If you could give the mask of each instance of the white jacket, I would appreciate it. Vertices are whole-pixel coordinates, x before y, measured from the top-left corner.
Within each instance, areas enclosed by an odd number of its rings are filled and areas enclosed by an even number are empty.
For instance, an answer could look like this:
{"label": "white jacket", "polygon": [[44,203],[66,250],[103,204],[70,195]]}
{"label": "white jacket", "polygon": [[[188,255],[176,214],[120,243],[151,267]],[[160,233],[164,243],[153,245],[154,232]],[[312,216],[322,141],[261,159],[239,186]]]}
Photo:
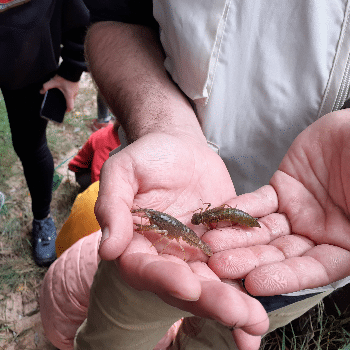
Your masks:
{"label": "white jacket", "polygon": [[295,137],[309,125],[321,116],[341,107],[347,97],[349,86],[349,57],[350,48],[349,3],[345,0],[274,0],[270,1],[248,0],[154,0],[154,14],[161,27],[161,40],[167,56],[165,64],[173,79],[195,104],[198,117],[208,140],[217,148],[229,171],[238,194],[252,191],[268,183]]}
{"label": "white jacket", "polygon": [[[268,183],[296,136],[318,118],[334,110],[340,109],[348,96],[350,80],[350,34],[349,17],[350,5],[347,0],[267,0],[154,0],[154,15],[160,25],[162,44],[166,53],[165,65],[173,79],[194,103],[198,118],[209,143],[221,156],[229,171],[238,194],[253,191]],[[346,279],[317,290],[322,290],[341,286],[347,283]],[[294,294],[302,294],[311,292],[307,290]]]}

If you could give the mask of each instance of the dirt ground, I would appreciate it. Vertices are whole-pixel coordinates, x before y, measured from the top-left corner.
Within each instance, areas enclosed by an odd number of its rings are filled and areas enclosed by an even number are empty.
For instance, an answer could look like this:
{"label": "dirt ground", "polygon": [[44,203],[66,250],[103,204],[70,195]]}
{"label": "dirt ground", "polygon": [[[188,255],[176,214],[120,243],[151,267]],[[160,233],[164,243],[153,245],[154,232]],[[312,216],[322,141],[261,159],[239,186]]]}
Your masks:
{"label": "dirt ground", "polygon": [[0,295],[0,318],[1,322],[0,343],[0,349],[13,350],[25,349],[28,350],[34,349],[51,350],[56,349],[45,337],[40,317],[39,307],[37,298],[37,294],[30,291],[21,290],[17,292],[4,295]]}

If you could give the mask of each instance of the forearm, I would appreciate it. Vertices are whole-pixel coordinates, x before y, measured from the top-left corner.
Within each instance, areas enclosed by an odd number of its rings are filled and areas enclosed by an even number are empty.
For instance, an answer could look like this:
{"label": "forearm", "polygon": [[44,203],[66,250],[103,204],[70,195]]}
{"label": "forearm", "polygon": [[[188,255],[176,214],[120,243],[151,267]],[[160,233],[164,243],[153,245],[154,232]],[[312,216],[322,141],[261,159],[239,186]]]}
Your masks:
{"label": "forearm", "polygon": [[114,22],[101,22],[92,26],[88,32],[86,44],[86,53],[90,70],[99,88],[126,132],[129,143],[151,132],[160,132],[191,137],[200,142],[205,140],[194,112],[186,97],[169,77],[163,65],[164,55],[156,32],[148,27]]}

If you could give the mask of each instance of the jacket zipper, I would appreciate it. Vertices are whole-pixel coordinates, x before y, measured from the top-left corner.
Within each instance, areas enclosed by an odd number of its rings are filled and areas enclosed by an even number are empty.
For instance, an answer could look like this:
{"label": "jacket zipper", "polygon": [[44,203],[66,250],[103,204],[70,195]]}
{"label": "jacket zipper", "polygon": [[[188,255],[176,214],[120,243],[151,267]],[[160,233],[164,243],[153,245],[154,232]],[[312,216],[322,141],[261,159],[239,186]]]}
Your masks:
{"label": "jacket zipper", "polygon": [[350,55],[349,53],[347,60],[344,72],[338,92],[333,106],[332,111],[340,110],[343,106],[348,97],[350,86]]}

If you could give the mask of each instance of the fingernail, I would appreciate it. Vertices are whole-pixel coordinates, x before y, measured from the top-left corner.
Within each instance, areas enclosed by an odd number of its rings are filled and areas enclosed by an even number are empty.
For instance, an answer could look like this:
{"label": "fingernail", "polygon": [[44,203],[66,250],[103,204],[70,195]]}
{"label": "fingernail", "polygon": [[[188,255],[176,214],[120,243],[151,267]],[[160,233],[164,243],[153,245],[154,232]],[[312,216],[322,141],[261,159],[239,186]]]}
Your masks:
{"label": "fingernail", "polygon": [[100,244],[101,246],[103,242],[107,239],[108,239],[109,235],[109,231],[108,227],[107,227],[103,229],[102,232],[102,236]]}
{"label": "fingernail", "polygon": [[178,299],[186,301],[197,301],[199,298],[199,296],[195,296],[195,294],[192,298],[190,295],[186,296],[186,297],[180,294],[181,293],[173,292],[169,292],[170,295]]}

